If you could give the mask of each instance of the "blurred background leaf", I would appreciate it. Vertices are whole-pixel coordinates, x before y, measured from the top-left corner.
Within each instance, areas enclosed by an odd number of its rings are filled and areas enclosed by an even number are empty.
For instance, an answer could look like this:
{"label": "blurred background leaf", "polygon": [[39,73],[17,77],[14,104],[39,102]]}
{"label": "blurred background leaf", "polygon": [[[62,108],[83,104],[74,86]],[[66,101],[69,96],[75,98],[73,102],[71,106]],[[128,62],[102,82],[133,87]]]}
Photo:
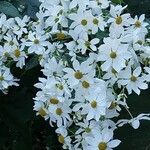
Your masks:
{"label": "blurred background leaf", "polygon": [[9,16],[14,17],[21,17],[21,16],[18,10],[13,4],[6,1],[0,1],[0,12],[1,12]]}

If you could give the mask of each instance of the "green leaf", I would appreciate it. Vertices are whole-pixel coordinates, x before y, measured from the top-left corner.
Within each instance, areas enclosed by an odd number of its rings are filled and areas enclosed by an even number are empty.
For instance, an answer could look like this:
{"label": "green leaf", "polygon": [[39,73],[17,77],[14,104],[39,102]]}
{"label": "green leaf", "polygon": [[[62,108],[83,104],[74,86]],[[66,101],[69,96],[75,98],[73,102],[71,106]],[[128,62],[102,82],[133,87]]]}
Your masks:
{"label": "green leaf", "polygon": [[21,17],[21,14],[20,16],[19,12],[15,6],[8,2],[4,1],[0,1],[0,12],[1,12],[9,16],[14,17]]}
{"label": "green leaf", "polygon": [[31,58],[27,63],[25,69],[25,71],[29,70],[39,65],[38,57],[36,56],[35,56],[31,57]]}

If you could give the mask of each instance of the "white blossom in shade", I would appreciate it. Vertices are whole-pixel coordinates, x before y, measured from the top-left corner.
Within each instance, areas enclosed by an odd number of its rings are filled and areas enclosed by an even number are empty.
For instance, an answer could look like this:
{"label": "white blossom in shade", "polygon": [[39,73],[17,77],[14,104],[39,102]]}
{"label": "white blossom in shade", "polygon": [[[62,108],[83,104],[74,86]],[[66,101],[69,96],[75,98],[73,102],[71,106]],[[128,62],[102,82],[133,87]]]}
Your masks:
{"label": "white blossom in shade", "polygon": [[16,67],[20,67],[22,69],[25,64],[25,60],[27,57],[27,56],[23,49],[20,48],[16,46],[13,46],[12,49],[12,53],[10,55],[13,59],[16,63],[17,61],[16,66]]}
{"label": "white blossom in shade", "polygon": [[37,111],[36,115],[41,115],[39,116],[44,117],[45,121],[46,120],[49,118],[48,111],[45,107],[43,102],[41,101],[35,101],[35,106],[34,104],[33,110]]}
{"label": "white blossom in shade", "polygon": [[110,13],[112,17],[113,18],[109,18],[108,21],[108,23],[111,23],[110,27],[109,31],[110,29],[110,36],[117,37],[119,37],[125,30],[124,26],[128,27],[128,25],[129,27],[131,23],[130,22],[130,14],[123,14],[121,15],[122,12],[127,6],[122,7],[121,5],[114,6],[112,5],[111,4]]}
{"label": "white blossom in shade", "polygon": [[145,19],[145,15],[144,14],[142,15],[138,18],[138,16],[135,16],[135,18],[131,20],[131,23],[132,25],[130,30],[132,30],[130,31],[135,33],[133,34],[141,33],[139,34],[144,34],[142,33],[146,34],[148,32],[146,28],[148,25],[149,24],[144,21]]}
{"label": "white blossom in shade", "polygon": [[48,46],[48,41],[46,41],[47,37],[45,35],[41,35],[41,33],[35,33],[37,34],[30,32],[29,31],[28,40],[25,44],[28,48],[29,46],[28,50],[28,54],[29,53],[44,54],[43,53],[45,50],[45,46]]}
{"label": "white blossom in shade", "polygon": [[75,30],[79,32],[77,33],[83,32],[81,31],[87,32],[90,28],[91,30],[91,20],[93,17],[91,13],[91,11],[86,11],[82,12],[78,11],[77,13],[71,14],[70,13],[69,17],[73,22],[70,27],[70,29],[74,29],[75,28],[78,30]]}
{"label": "white blossom in shade", "polygon": [[92,137],[88,137],[85,139],[88,144],[88,145],[85,150],[111,150],[119,145],[121,141],[119,140],[112,140],[113,136],[113,131],[109,129],[105,129],[100,133],[101,132],[96,132],[92,135],[95,135]]}
{"label": "white blossom in shade", "polygon": [[129,60],[130,57],[131,59],[131,55],[129,51],[128,50],[128,46],[130,45],[126,44],[122,44],[121,45],[120,40],[116,39],[106,38],[104,38],[104,44],[99,47],[99,51],[98,60],[104,62],[101,66],[101,67],[103,71],[107,71],[112,67],[118,72],[125,67],[126,67],[126,64],[125,64],[127,60]]}
{"label": "white blossom in shade", "polygon": [[52,77],[53,76],[58,77],[62,77],[63,76],[63,72],[62,72],[64,67],[63,64],[63,62],[61,61],[57,62],[57,61],[54,57],[50,59],[49,58],[46,64],[45,62],[44,69],[42,69],[42,71],[45,76]]}
{"label": "white blossom in shade", "polygon": [[97,92],[97,94],[96,92],[93,96],[92,92],[90,95],[86,96],[86,102],[81,112],[82,114],[86,114],[87,115],[86,119],[88,120],[95,119],[97,122],[100,119],[101,115],[105,115],[106,113],[106,101],[107,100],[103,99],[102,95]]}
{"label": "white blossom in shade", "polygon": [[80,122],[76,124],[79,128],[76,132],[75,134],[82,134],[83,141],[84,139],[85,141],[85,137],[87,136],[91,136],[93,132],[93,130],[98,130],[99,128],[98,122],[97,122],[93,120],[91,121],[85,120],[82,122]]}
{"label": "white blossom in shade", "polygon": [[100,40],[97,38],[95,38],[90,41],[89,40],[87,35],[84,39],[78,39],[77,41],[78,45],[78,49],[80,49],[83,55],[87,50],[97,51],[97,47],[96,46],[99,42]]}
{"label": "white blossom in shade", "polygon": [[106,22],[105,22],[103,17],[101,16],[97,16],[99,17],[93,17],[92,24],[92,34],[96,34],[99,30],[102,31],[104,31],[104,29],[106,26]]}
{"label": "white blossom in shade", "polygon": [[68,132],[66,128],[66,126],[62,126],[56,129],[56,133],[58,134],[58,139],[59,143],[63,144],[63,149],[73,150],[72,149],[72,143],[71,145],[72,139],[71,140],[70,136],[68,136]]}
{"label": "white blossom in shade", "polygon": [[72,104],[68,102],[70,101],[68,100],[67,99],[68,103],[67,102],[65,103],[61,103],[57,105],[49,105],[48,109],[50,118],[52,119],[52,121],[56,123],[58,127],[62,126],[63,125],[67,125],[67,122],[70,121],[71,121],[71,119],[69,115],[71,112],[71,108],[69,106]]}
{"label": "white blossom in shade", "polygon": [[11,73],[9,68],[2,66],[1,65],[0,72],[0,88],[2,91],[8,88],[10,86],[14,86],[12,85],[17,86],[19,85],[15,82],[19,80],[15,79],[14,79],[13,75]]}
{"label": "white blossom in shade", "polygon": [[64,75],[64,79],[67,79],[67,81],[70,86],[70,87],[74,87],[74,86],[79,84],[79,82],[84,78],[82,77],[90,75],[89,76],[92,74],[93,76],[93,71],[94,71],[92,67],[90,66],[89,65],[88,61],[82,62],[81,64],[80,64],[77,60],[73,61],[73,69],[68,67],[64,68],[63,71],[67,73]]}
{"label": "white blossom in shade", "polygon": [[23,19],[21,19],[18,17],[16,17],[14,21],[15,21],[15,23],[13,27],[12,26],[13,31],[16,35],[18,38],[22,38],[21,37],[24,32],[26,35],[27,32],[27,28],[26,27],[28,20],[29,22],[29,17],[25,16],[24,15]]}
{"label": "white blossom in shade", "polygon": [[137,67],[136,69],[132,71],[131,68],[131,66],[128,66],[124,71],[120,72],[119,76],[120,80],[118,82],[119,85],[125,86],[129,94],[133,93],[132,92],[132,90],[139,95],[140,94],[140,90],[143,89],[147,89],[148,87],[148,85],[146,84],[141,76],[141,67]]}
{"label": "white blossom in shade", "polygon": [[130,119],[122,119],[117,122],[117,124],[120,128],[121,127],[126,124],[130,124],[134,129],[138,129],[140,126],[140,120],[150,120],[150,114],[142,114],[144,113],[141,114],[136,117],[129,120]]}
{"label": "white blossom in shade", "polygon": [[87,5],[89,5],[89,0],[84,0],[80,1],[76,0],[72,0],[70,3],[69,8],[72,9],[76,7],[77,5],[79,8],[79,10],[84,11],[85,10]]}

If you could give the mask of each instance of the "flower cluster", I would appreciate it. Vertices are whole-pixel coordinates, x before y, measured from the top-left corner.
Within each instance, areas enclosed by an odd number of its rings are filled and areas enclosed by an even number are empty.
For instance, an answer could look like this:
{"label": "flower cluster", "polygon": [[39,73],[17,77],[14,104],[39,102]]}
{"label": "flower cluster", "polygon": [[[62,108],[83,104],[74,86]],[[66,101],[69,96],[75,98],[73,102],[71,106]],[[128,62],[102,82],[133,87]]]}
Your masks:
{"label": "flower cluster", "polygon": [[[1,39],[4,39],[0,52],[0,57],[2,61],[2,65],[7,64],[8,57],[17,62],[16,66],[22,68],[24,64],[28,54],[34,54],[38,56],[44,77],[39,78],[39,82],[34,86],[39,89],[34,100],[35,103],[34,108],[38,115],[42,116],[45,120],[49,120],[50,125],[57,127],[56,132],[58,135],[58,141],[63,144],[63,149],[76,150],[111,150],[119,145],[121,141],[113,138],[114,131],[125,124],[129,124],[136,129],[140,126],[140,120],[150,120],[150,114],[141,114],[135,118],[130,112],[127,103],[128,96],[134,92],[139,95],[141,90],[147,89],[150,81],[150,39],[147,37],[149,24],[145,22],[145,15],[131,17],[130,13],[124,13],[127,6],[116,5],[108,0],[41,0],[40,10],[37,14],[38,21],[29,23],[29,19],[25,16],[22,20],[18,18],[6,20],[4,15],[1,16],[0,25],[3,33]],[[2,90],[15,83],[13,78],[8,68],[0,69],[0,87]],[[132,118],[114,121],[114,118],[119,116],[122,109],[126,110]],[[6,23],[1,23],[1,20],[5,20]]]}
{"label": "flower cluster", "polygon": [[19,17],[6,19],[6,15],[2,14],[0,14],[0,91],[1,89],[4,93],[7,92],[8,87],[13,85],[17,86],[19,85],[15,82],[19,80],[17,79],[15,79],[10,71],[10,67],[13,62],[15,62],[16,66],[22,69],[25,64],[25,60],[27,57],[27,53],[23,45],[24,44],[24,40],[29,30],[29,17],[25,16],[23,19],[17,18]]}

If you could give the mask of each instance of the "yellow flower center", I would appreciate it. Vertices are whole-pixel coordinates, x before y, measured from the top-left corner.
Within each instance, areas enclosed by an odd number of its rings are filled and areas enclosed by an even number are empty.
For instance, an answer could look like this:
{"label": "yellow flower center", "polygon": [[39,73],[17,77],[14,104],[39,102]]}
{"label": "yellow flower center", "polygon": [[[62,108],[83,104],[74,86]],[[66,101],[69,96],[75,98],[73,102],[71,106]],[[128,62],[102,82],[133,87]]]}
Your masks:
{"label": "yellow flower center", "polygon": [[95,100],[91,102],[91,106],[92,108],[96,108],[97,106],[97,102]]}
{"label": "yellow flower center", "polygon": [[92,44],[88,41],[86,41],[85,44],[85,46],[89,48],[91,45]]}
{"label": "yellow flower center", "polygon": [[142,40],[138,40],[137,42],[140,46],[141,44],[142,46],[143,42]]}
{"label": "yellow flower center", "polygon": [[75,78],[77,79],[81,79],[83,76],[82,72],[78,71],[76,71],[74,75]]}
{"label": "yellow flower center", "polygon": [[137,77],[133,75],[132,75],[130,79],[132,82],[136,82],[137,81]]}
{"label": "yellow flower center", "polygon": [[17,57],[18,58],[21,54],[19,50],[20,49],[16,49],[14,52],[15,57]]}
{"label": "yellow flower center", "polygon": [[56,38],[59,40],[63,40],[66,39],[66,35],[63,33],[61,32],[56,34]]}
{"label": "yellow flower center", "polygon": [[62,144],[64,144],[65,141],[63,136],[61,135],[59,136],[58,137],[58,141]]}
{"label": "yellow flower center", "polygon": [[135,27],[140,28],[141,27],[141,23],[138,19],[135,23]]}
{"label": "yellow flower center", "polygon": [[37,39],[36,38],[33,42],[35,43],[33,44],[39,44],[39,40]]}
{"label": "yellow flower center", "polygon": [[56,110],[56,114],[60,116],[61,116],[61,115],[63,112],[61,108],[57,108]]}
{"label": "yellow flower center", "polygon": [[3,82],[4,78],[1,74],[0,79],[1,82],[2,80]]}
{"label": "yellow flower center", "polygon": [[84,18],[81,22],[82,25],[85,26],[87,25],[87,20],[85,19]]}
{"label": "yellow flower center", "polygon": [[118,106],[117,102],[115,102],[113,101],[110,106],[109,109],[111,110],[115,108],[116,108],[117,104]]}
{"label": "yellow flower center", "polygon": [[58,104],[59,102],[59,100],[55,98],[51,98],[50,101],[50,103],[54,104]]}
{"label": "yellow flower center", "polygon": [[106,150],[107,146],[108,145],[104,142],[101,142],[101,144],[100,142],[98,146],[99,150]]}
{"label": "yellow flower center", "polygon": [[117,57],[117,53],[112,51],[110,54],[110,56],[113,60],[114,59]]}
{"label": "yellow flower center", "polygon": [[98,25],[99,21],[98,19],[94,18],[93,20],[93,24]]}
{"label": "yellow flower center", "polygon": [[116,19],[116,24],[120,25],[122,22],[122,17],[120,16],[119,15]]}
{"label": "yellow flower center", "polygon": [[83,80],[82,85],[84,88],[89,88],[90,84],[86,81],[84,81]]}
{"label": "yellow flower center", "polygon": [[46,111],[42,108],[41,107],[39,111],[38,111],[40,116],[44,117],[45,116],[47,115]]}
{"label": "yellow flower center", "polygon": [[87,127],[86,129],[85,127],[85,132],[88,133],[92,132],[91,131],[91,128]]}

